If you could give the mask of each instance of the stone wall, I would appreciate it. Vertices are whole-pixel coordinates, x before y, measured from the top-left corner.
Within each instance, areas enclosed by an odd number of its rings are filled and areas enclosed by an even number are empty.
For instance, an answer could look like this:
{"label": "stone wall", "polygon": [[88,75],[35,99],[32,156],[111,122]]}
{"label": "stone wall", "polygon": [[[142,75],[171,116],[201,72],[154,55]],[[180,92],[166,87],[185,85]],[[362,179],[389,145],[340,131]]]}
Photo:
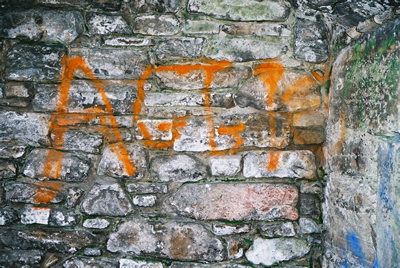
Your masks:
{"label": "stone wall", "polygon": [[[339,170],[352,170],[354,162],[345,157],[352,148],[362,121],[354,111],[358,106],[356,86],[348,86],[345,94],[354,97],[347,105],[348,113],[340,113],[344,97],[336,96],[343,66],[354,66],[350,74],[361,79],[363,73],[359,69],[377,59],[361,60],[360,48],[351,56],[350,48],[345,49],[335,63],[331,94],[331,110],[327,131],[325,126],[329,107],[328,95],[332,62],[342,48],[364,35],[366,40],[379,26],[395,19],[397,1],[238,0],[234,1],[176,0],[0,0],[0,226],[0,267],[259,267],[277,265],[281,267],[316,267],[355,264],[359,256],[342,240],[354,222],[336,211],[342,206],[334,191],[346,188],[350,180]],[[373,200],[369,198],[362,215],[349,213],[353,217],[366,219],[362,224],[366,246],[376,245],[368,224],[376,210],[366,208]],[[398,60],[389,60],[385,83],[396,83]],[[375,185],[372,181],[350,189],[372,196]],[[374,164],[359,161],[360,148],[354,160],[358,169],[378,170]],[[323,188],[328,170],[329,174],[323,227],[322,214]],[[373,118],[370,128],[380,130],[380,119],[371,112],[368,118]],[[392,144],[382,146],[382,160],[390,152],[398,152]],[[373,263],[371,251],[363,254],[361,265]],[[397,41],[396,37],[378,53],[382,57]],[[394,89],[388,89],[383,101],[394,99]],[[323,244],[325,229],[327,253],[322,263]],[[371,65],[371,73],[377,73],[380,65]],[[374,155],[369,143],[362,148]],[[386,35],[397,27],[390,23]],[[391,111],[397,109],[395,102],[390,102]],[[349,64],[351,57],[356,57],[356,63]],[[326,130],[328,135],[327,146],[324,145]],[[395,223],[396,214],[388,214]],[[371,111],[378,104],[370,102]],[[355,134],[350,135],[351,122]],[[337,139],[350,141],[338,143]]]}

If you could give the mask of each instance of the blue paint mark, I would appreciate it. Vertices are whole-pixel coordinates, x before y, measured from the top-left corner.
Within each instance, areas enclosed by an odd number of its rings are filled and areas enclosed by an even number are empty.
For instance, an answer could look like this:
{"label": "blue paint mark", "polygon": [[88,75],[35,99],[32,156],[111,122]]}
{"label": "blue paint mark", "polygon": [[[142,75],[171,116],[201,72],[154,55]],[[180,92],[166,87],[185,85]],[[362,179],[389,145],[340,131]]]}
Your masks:
{"label": "blue paint mark", "polygon": [[353,232],[351,232],[347,234],[347,241],[351,251],[353,255],[354,255],[361,261],[361,265],[365,263],[365,256],[363,252],[359,241],[357,235]]}

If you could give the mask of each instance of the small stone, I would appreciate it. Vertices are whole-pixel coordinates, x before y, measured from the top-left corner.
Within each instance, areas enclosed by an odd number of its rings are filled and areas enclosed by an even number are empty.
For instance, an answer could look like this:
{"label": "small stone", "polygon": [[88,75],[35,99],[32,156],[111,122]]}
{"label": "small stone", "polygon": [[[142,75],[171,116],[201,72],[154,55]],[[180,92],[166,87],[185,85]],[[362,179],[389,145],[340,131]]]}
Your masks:
{"label": "small stone", "polygon": [[51,252],[57,252],[67,254],[72,254],[76,252],[80,249],[95,244],[100,243],[102,239],[88,232],[79,230],[73,231],[68,231],[56,229],[39,229],[31,230],[11,229],[7,229],[7,231],[0,233],[0,241],[7,247],[14,249],[38,249]]}
{"label": "small stone", "polygon": [[154,46],[156,42],[152,39],[146,38],[140,39],[142,38],[126,37],[110,37],[105,39],[104,44],[110,46],[126,46],[141,47]]}
{"label": "small stone", "polygon": [[100,248],[86,248],[83,253],[83,255],[88,256],[101,256],[102,254],[102,252]]}
{"label": "small stone", "polygon": [[[59,131],[53,131],[51,134],[52,143],[54,148],[63,150],[72,151],[78,151],[95,154],[98,154],[103,143],[103,135],[96,133],[90,133],[81,131],[73,130],[68,130],[66,131],[62,131],[62,135]],[[62,137],[62,141],[59,141],[60,137]]]}
{"label": "small stone", "polygon": [[100,175],[107,175],[112,177],[121,178],[133,179],[138,180],[142,179],[146,174],[148,158],[147,150],[143,147],[139,145],[135,144],[125,143],[116,143],[107,146],[104,150],[100,161],[98,166],[97,173]]}
{"label": "small stone", "polygon": [[175,16],[171,15],[164,15],[160,16],[151,15],[147,16],[143,16],[137,17],[134,22],[135,24],[134,30],[133,28],[134,33],[146,35],[163,36],[174,35],[178,33],[180,29],[180,22]]}
{"label": "small stone", "polygon": [[48,135],[50,115],[41,114],[35,113],[20,113],[9,111],[0,111],[0,142],[10,142],[16,140],[21,143],[26,144],[33,146],[39,146],[48,145],[49,143]]}
{"label": "small stone", "polygon": [[320,228],[312,219],[306,218],[300,218],[299,221],[300,228],[300,232],[303,234],[308,234],[321,233],[321,229]]}
{"label": "small stone", "polygon": [[246,233],[250,232],[252,228],[250,224],[235,225],[219,224],[213,224],[213,232],[217,235],[221,236],[226,235],[239,234]]}
{"label": "small stone", "polygon": [[0,266],[3,267],[40,267],[40,263],[41,263],[44,257],[44,252],[40,250],[9,250],[1,249],[0,252]]}
{"label": "small stone", "polygon": [[165,155],[157,156],[152,158],[150,164],[150,170],[152,177],[160,181],[171,181],[178,182],[197,181],[205,178],[209,176],[209,167],[204,164],[201,160],[193,156],[184,154],[177,155]]}
{"label": "small stone", "polygon": [[143,139],[148,140],[157,140],[170,141],[172,138],[172,131],[173,121],[171,120],[153,120],[145,119],[143,120],[138,120],[137,122],[136,133],[136,139],[141,140]]}
{"label": "small stone", "polygon": [[253,220],[264,220],[283,219],[296,220],[299,216],[296,208],[298,197],[298,190],[294,185],[285,184],[255,183],[213,183],[203,184],[185,184],[174,193],[170,198],[165,201],[164,206],[167,211],[172,211],[180,215],[200,220],[228,220],[232,221]]}
{"label": "small stone", "polygon": [[91,258],[79,256],[75,256],[65,260],[60,264],[56,267],[65,268],[90,268],[94,267],[109,268],[117,268],[118,266],[116,262],[107,260],[104,260],[96,258]]}
{"label": "small stone", "polygon": [[315,159],[314,155],[311,151],[303,150],[296,151],[256,151],[247,153],[244,158],[243,169],[243,175],[248,178],[250,177],[261,178],[277,177],[282,178],[298,178],[315,179],[316,173]]}
{"label": "small stone", "polygon": [[42,207],[27,207],[22,211],[21,216],[21,223],[24,224],[39,224],[48,225],[49,221],[50,213],[51,209],[50,208]]}
{"label": "small stone", "polygon": [[53,254],[51,254],[46,260],[44,263],[44,267],[47,268],[51,267],[52,266],[58,262],[59,260],[60,259]]}
{"label": "small stone", "polygon": [[10,52],[8,53],[6,61],[4,78],[9,80],[26,81],[57,81],[61,79],[62,69],[62,63],[61,59],[66,55],[66,49],[63,45],[50,44],[46,45],[30,44],[17,44],[12,47]]}
{"label": "small stone", "polygon": [[290,13],[290,9],[289,6],[285,5],[280,2],[270,1],[242,0],[232,1],[211,1],[189,0],[187,9],[191,13],[199,13],[214,17],[219,19],[223,19],[239,21],[282,21],[286,20]]}
{"label": "small stone", "polygon": [[165,194],[168,192],[168,188],[167,184],[162,184],[156,183],[158,184],[152,183],[126,183],[126,188],[129,193],[144,194]]}
{"label": "small stone", "polygon": [[10,209],[0,209],[0,226],[8,225],[13,222],[17,220],[18,218],[18,213],[16,210]]}
{"label": "small stone", "polygon": [[242,257],[244,252],[243,251],[243,239],[241,238],[233,237],[227,240],[227,247],[228,259],[233,260],[238,259]]}
{"label": "small stone", "polygon": [[207,49],[205,53],[205,57],[213,59],[218,61],[227,60],[231,62],[245,62],[249,61],[277,58],[282,55],[286,53],[287,49],[285,45],[252,39],[234,38],[223,38],[219,37],[212,40],[211,39],[208,43]]}
{"label": "small stone", "polygon": [[300,214],[304,216],[311,216],[317,218],[319,218],[321,214],[320,202],[319,199],[313,196],[302,196],[300,199]]}
{"label": "small stone", "polygon": [[86,219],[83,224],[83,227],[93,229],[103,229],[107,228],[110,224],[110,223],[108,220],[99,218],[94,218],[92,219]]}
{"label": "small stone", "polygon": [[77,187],[74,187],[69,189],[67,197],[67,208],[72,209],[70,208],[75,208],[78,202],[79,198],[83,195],[84,191],[81,189]]}
{"label": "small stone", "polygon": [[361,33],[366,33],[375,31],[379,26],[379,24],[375,23],[375,21],[368,19],[368,20],[361,22],[357,25],[357,31]]}
{"label": "small stone", "polygon": [[235,156],[223,156],[211,157],[210,160],[211,172],[213,176],[235,176],[240,172],[241,168],[241,161],[242,157],[239,155]]}
{"label": "small stone", "polygon": [[130,220],[119,224],[117,231],[110,234],[110,237],[107,243],[107,249],[112,252],[128,253],[138,256],[146,256],[150,254],[155,257],[159,257],[178,260],[195,260],[215,262],[223,260],[223,247],[222,243],[208,232],[202,225],[195,223],[188,223],[171,221],[167,222],[134,220]]}
{"label": "small stone", "polygon": [[294,132],[294,144],[302,145],[307,144],[320,144],[324,142],[325,140],[325,134],[323,130],[306,130],[296,129]]}
{"label": "small stone", "polygon": [[314,114],[306,113],[295,113],[293,117],[293,126],[298,127],[321,127],[321,128],[325,126],[325,117],[323,114],[319,113]]}
{"label": "small stone", "polygon": [[133,204],[142,207],[151,207],[155,205],[157,200],[157,197],[153,195],[141,195],[139,196],[135,196],[133,199]]}
{"label": "small stone", "polygon": [[0,179],[12,178],[16,176],[17,172],[17,170],[16,166],[13,162],[4,160],[0,160]]}
{"label": "small stone", "polygon": [[161,60],[170,60],[186,58],[190,58],[192,59],[201,57],[203,53],[204,38],[185,38],[181,37],[183,38],[165,39],[159,41],[155,52],[158,59]]}
{"label": "small stone", "polygon": [[202,20],[203,21],[187,20],[182,31],[186,34],[217,34],[221,31],[219,29],[221,24],[210,21]]}
{"label": "small stone", "polygon": [[296,234],[293,223],[291,222],[274,222],[272,223],[260,223],[259,222],[258,227],[262,236],[270,238],[283,237],[292,237],[296,235]]}
{"label": "small stone", "polygon": [[138,260],[124,259],[120,259],[119,262],[119,268],[162,268],[164,267],[162,263],[160,262],[150,262]]}
{"label": "small stone", "polygon": [[117,14],[110,14],[100,13],[88,12],[86,15],[87,22],[90,33],[95,34],[103,35],[116,34],[131,34],[132,32],[128,25],[126,21],[121,15]]}
{"label": "small stone", "polygon": [[234,23],[236,24],[226,24],[222,26],[222,31],[228,34],[233,35],[242,35],[265,36],[269,36],[288,37],[292,34],[291,30],[288,25],[284,24],[261,23],[257,24],[252,23],[248,24]]}
{"label": "small stone", "polygon": [[57,179],[62,181],[75,182],[80,182],[86,180],[90,169],[90,159],[86,155],[74,153],[66,153],[58,151],[46,149],[34,149],[28,156],[22,169],[22,172],[25,176],[42,180],[51,179]]}
{"label": "small stone", "polygon": [[109,11],[117,11],[120,9],[122,0],[93,0],[92,5],[92,7]]}
{"label": "small stone", "polygon": [[29,90],[27,86],[23,84],[8,84],[4,89],[5,97],[10,98],[16,97],[17,98],[26,98],[30,97]]}
{"label": "small stone", "polygon": [[38,204],[55,204],[63,202],[65,199],[65,195],[60,184],[53,182],[48,182],[37,184],[23,182],[13,181],[6,183],[4,188],[6,193],[6,199],[7,201],[23,203]]}
{"label": "small stone", "polygon": [[135,1],[130,1],[131,3],[132,8],[135,13],[162,13],[160,14],[167,13],[176,13],[178,10],[180,6],[181,1],[177,0],[149,0],[145,1],[133,0]]}
{"label": "small stone", "polygon": [[51,226],[68,227],[75,226],[80,222],[80,218],[81,218],[79,214],[72,211],[64,210],[60,210],[52,209],[50,213],[49,220],[49,225]]}
{"label": "small stone", "polygon": [[245,254],[248,260],[254,264],[261,264],[269,266],[279,262],[293,259],[302,257],[310,251],[310,247],[306,241],[301,239],[293,238],[283,238],[267,239],[255,238],[253,245]]}
{"label": "small stone", "polygon": [[321,183],[317,182],[306,182],[302,181],[300,185],[300,192],[305,194],[309,194],[322,195],[323,192]]}
{"label": "small stone", "polygon": [[122,187],[117,183],[109,184],[100,184],[96,183],[92,188],[86,197],[82,202],[81,207],[82,212],[88,215],[95,215],[116,217],[119,216],[125,216],[129,214],[133,211],[133,207],[127,195],[124,191]]}

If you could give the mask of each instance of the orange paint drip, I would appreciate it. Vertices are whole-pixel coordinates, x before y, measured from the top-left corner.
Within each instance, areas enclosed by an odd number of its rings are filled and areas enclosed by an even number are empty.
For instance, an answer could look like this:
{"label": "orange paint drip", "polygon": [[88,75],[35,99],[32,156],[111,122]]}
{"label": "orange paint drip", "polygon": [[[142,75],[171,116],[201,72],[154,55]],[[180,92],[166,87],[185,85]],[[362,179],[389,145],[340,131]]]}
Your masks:
{"label": "orange paint drip", "polygon": [[316,81],[311,77],[307,75],[299,79],[293,84],[288,87],[282,97],[282,98],[284,102],[285,103],[289,105],[294,104],[300,107],[305,105],[310,106],[314,106],[319,104],[320,103],[320,99],[319,98],[311,101],[310,105],[310,101],[307,97],[309,93],[308,89],[313,87],[316,83]]}
{"label": "orange paint drip", "polygon": [[172,126],[172,123],[168,122],[163,122],[158,125],[158,129],[163,132],[165,132],[171,130]]}
{"label": "orange paint drip", "polygon": [[240,134],[239,133],[245,130],[246,127],[244,123],[240,122],[237,126],[222,126],[217,129],[219,130],[217,130],[220,135],[231,135],[235,138],[236,142],[235,143],[234,148],[238,148],[239,147],[243,144],[243,140]]}
{"label": "orange paint drip", "polygon": [[151,65],[148,65],[145,71],[137,82],[137,92],[138,94],[137,99],[134,104],[133,107],[133,113],[139,115],[144,107],[142,107],[144,103],[145,93],[144,87],[146,79],[153,73],[153,69]]}
{"label": "orange paint drip", "polygon": [[42,176],[48,178],[55,179],[59,179],[62,167],[62,165],[63,153],[58,151],[53,150],[49,150],[47,154],[44,167],[42,172]]}
{"label": "orange paint drip", "polygon": [[129,176],[133,175],[135,173],[136,169],[131,162],[128,152],[123,144],[119,143],[115,143],[117,144],[113,144],[109,147],[111,151],[117,155],[117,156],[121,161],[124,165],[126,172],[128,175]]}
{"label": "orange paint drip", "polygon": [[283,75],[285,69],[283,65],[279,63],[266,63],[256,66],[254,72],[255,75],[259,75],[259,79],[264,82],[266,93],[266,106],[272,108],[275,101],[275,97],[276,93],[279,89],[278,83],[282,79]]}
{"label": "orange paint drip", "polygon": [[276,169],[279,164],[280,160],[281,152],[276,151],[274,152],[270,152],[269,156],[269,161],[267,167],[267,168],[269,171],[273,171],[276,170]]}
{"label": "orange paint drip", "polygon": [[152,140],[153,138],[151,134],[149,132],[146,126],[143,122],[138,122],[138,124],[137,125],[140,130],[142,134],[144,139],[148,140]]}
{"label": "orange paint drip", "polygon": [[272,147],[276,147],[277,144],[276,139],[276,121],[274,117],[270,117],[269,121],[270,133],[270,146]]}
{"label": "orange paint drip", "polygon": [[62,187],[63,186],[59,183],[53,182],[47,182],[44,186],[43,183],[39,184],[39,189],[41,190],[34,194],[33,201],[35,203],[49,203],[54,200],[54,199],[58,192]]}

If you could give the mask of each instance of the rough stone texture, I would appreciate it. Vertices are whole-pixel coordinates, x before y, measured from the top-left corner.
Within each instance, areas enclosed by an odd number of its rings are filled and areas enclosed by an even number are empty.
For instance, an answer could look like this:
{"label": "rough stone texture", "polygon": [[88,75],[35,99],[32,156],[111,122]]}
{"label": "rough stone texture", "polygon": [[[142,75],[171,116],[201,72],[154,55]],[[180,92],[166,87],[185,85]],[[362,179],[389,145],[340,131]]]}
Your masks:
{"label": "rough stone texture", "polygon": [[8,229],[4,232],[0,233],[0,241],[6,246],[13,249],[38,249],[53,252],[67,253],[71,254],[84,247],[101,242],[100,238],[90,233],[83,231],[71,231],[47,229],[26,230],[12,229]]}
{"label": "rough stone texture", "polygon": [[61,59],[66,53],[66,49],[63,45],[50,44],[46,45],[30,44],[15,44],[7,55],[4,78],[9,80],[26,81],[53,81],[60,80],[62,71],[62,66]]}
{"label": "rough stone texture", "polygon": [[0,209],[0,226],[8,225],[13,222],[17,220],[18,218],[18,213],[16,210],[10,209]]}
{"label": "rough stone texture", "polygon": [[16,176],[17,172],[17,168],[15,164],[11,161],[0,160],[0,179],[12,178]]}
{"label": "rough stone texture", "polygon": [[[119,49],[113,48],[114,49],[84,48],[74,48],[70,50],[70,57],[77,56],[81,57],[98,79],[138,79],[146,69],[150,62],[146,51],[130,49],[130,50]],[[85,74],[77,73],[76,75],[81,78],[87,78]]]}
{"label": "rough stone texture", "polygon": [[218,34],[220,31],[220,24],[215,22],[204,20],[187,20],[182,30],[184,34]]}
{"label": "rough stone texture", "polygon": [[279,262],[292,259],[301,257],[305,255],[310,251],[310,247],[306,241],[301,239],[291,238],[284,238],[266,239],[256,238],[254,241],[253,246],[246,252],[246,256],[249,261],[255,264],[261,264],[269,266]]}
{"label": "rough stone texture", "polygon": [[284,24],[259,23],[257,24],[246,24],[237,23],[233,24],[226,24],[222,26],[222,31],[230,35],[243,35],[266,36],[273,36],[286,37],[290,36],[292,32],[288,25]]}
{"label": "rough stone texture", "polygon": [[131,1],[131,5],[133,10],[137,13],[174,13],[178,11],[180,4],[181,0],[152,0],[142,1],[134,0],[136,1]]}
{"label": "rough stone texture", "polygon": [[31,113],[23,113],[0,111],[0,142],[10,142],[14,141],[30,145],[35,146],[47,145],[49,141],[48,136],[50,115]]}
{"label": "rough stone texture", "polygon": [[71,130],[73,131],[65,131],[63,134],[63,141],[61,144],[59,140],[59,134],[57,131],[51,133],[51,137],[53,145],[58,148],[63,150],[74,151],[79,151],[88,153],[97,154],[101,151],[99,147],[103,144],[103,135],[96,133],[89,133],[81,131],[77,131]]}
{"label": "rough stone texture", "polygon": [[44,255],[44,252],[39,250],[6,250],[2,249],[1,251],[0,249],[0,266],[3,267],[40,267],[40,264],[43,259]]}
{"label": "rough stone texture", "polygon": [[239,225],[232,226],[234,225],[218,224],[214,224],[213,227],[213,232],[217,235],[226,235],[239,234],[246,233],[250,232],[252,228],[251,225],[247,224]]}
{"label": "rough stone texture", "polygon": [[21,223],[24,224],[39,224],[48,225],[49,221],[50,213],[51,209],[50,208],[42,207],[27,207],[22,211],[21,216]]}
{"label": "rough stone texture", "polygon": [[142,195],[138,196],[135,196],[133,199],[133,204],[140,207],[151,207],[155,205],[157,201],[157,197],[153,195]]}
{"label": "rough stone texture", "polygon": [[80,214],[76,213],[72,211],[64,210],[58,210],[52,209],[49,216],[49,225],[52,226],[69,227],[76,226],[80,221]]}
{"label": "rough stone texture", "polygon": [[89,0],[38,0],[35,2],[40,3],[47,5],[56,5],[54,6],[63,5],[70,6],[85,7],[89,5],[91,1]]}
{"label": "rough stone texture", "polygon": [[325,125],[325,116],[322,114],[318,113],[314,114],[306,113],[295,113],[293,117],[293,126],[298,127],[324,127]]}
{"label": "rough stone texture", "polygon": [[80,11],[67,9],[61,9],[35,8],[37,9],[21,10],[16,9],[12,10],[2,10],[0,18],[1,23],[0,30],[0,37],[5,38],[16,38],[34,41],[52,41],[61,42],[69,44],[77,38],[83,32],[84,28],[83,16]]}
{"label": "rough stone texture", "polygon": [[243,255],[243,239],[234,237],[233,237],[229,239],[227,243],[227,251],[228,259],[232,260],[241,258]]}
{"label": "rough stone texture", "polygon": [[87,23],[90,33],[95,34],[103,35],[116,34],[128,34],[132,32],[125,19],[121,15],[117,14],[111,14],[99,13],[89,12],[86,16]]}
{"label": "rough stone texture", "polygon": [[108,37],[110,38],[105,38],[104,43],[105,45],[112,46],[125,46],[142,47],[151,46],[155,45],[155,41],[153,39],[145,38],[124,37]]}
{"label": "rough stone texture", "polygon": [[239,155],[235,156],[224,156],[214,157],[210,158],[211,175],[215,176],[234,176],[238,174],[241,170],[241,161],[242,157]]}
{"label": "rough stone texture", "polygon": [[67,208],[73,208],[77,205],[78,201],[80,198],[84,193],[85,192],[81,189],[77,187],[72,187],[74,188],[70,188],[68,192],[66,203]]}
{"label": "rough stone texture", "polygon": [[171,120],[138,120],[137,122],[136,135],[136,139],[141,140],[143,139],[148,140],[160,140],[167,141],[171,140],[173,136],[172,131],[173,121]]}
{"label": "rough stone texture", "polygon": [[26,98],[30,97],[29,90],[29,86],[28,86],[24,84],[6,84],[3,90],[4,92],[4,96],[8,98],[14,98],[12,97],[22,98]]}
{"label": "rough stone texture", "polygon": [[231,62],[244,62],[248,61],[257,60],[277,58],[282,55],[286,53],[287,49],[285,45],[257,40],[253,39],[233,38],[215,38],[212,40],[210,40],[205,53],[205,56],[214,60],[227,60]]}
{"label": "rough stone texture", "polygon": [[175,16],[171,15],[166,15],[160,16],[150,15],[148,16],[143,16],[135,18],[133,31],[138,34],[149,35],[163,36],[174,35],[178,33],[180,29],[180,22]]}
{"label": "rough stone texture", "polygon": [[304,216],[313,216],[313,217],[318,219],[320,217],[321,213],[320,203],[319,199],[313,196],[302,196],[300,200],[300,214]]}
{"label": "rough stone texture", "polygon": [[302,130],[296,129],[294,132],[294,144],[300,144],[298,145],[309,144],[320,144],[324,142],[325,140],[325,134],[323,130]]}
{"label": "rough stone texture", "polygon": [[118,267],[123,268],[162,268],[164,267],[162,263],[160,262],[150,262],[137,260],[125,259],[120,259],[119,264],[120,266]]}
{"label": "rough stone texture", "polygon": [[201,160],[193,156],[184,154],[177,155],[167,155],[157,156],[151,159],[150,166],[150,170],[152,177],[160,181],[172,181],[177,182],[198,181],[208,177],[210,173],[208,166],[204,164]]}
{"label": "rough stone texture", "polygon": [[240,21],[284,21],[289,15],[290,11],[289,7],[280,2],[270,1],[265,1],[261,2],[253,0],[242,0],[234,1],[230,0],[224,1],[211,1],[189,0],[188,7],[188,11],[192,13],[199,13],[208,15],[216,18]]}
{"label": "rough stone texture", "polygon": [[144,194],[166,194],[168,190],[168,188],[167,184],[163,184],[143,183],[126,183],[126,188],[129,193]]}
{"label": "rough stone texture", "polygon": [[274,177],[285,178],[283,177],[295,178],[315,179],[316,174],[316,169],[314,155],[311,151],[301,150],[296,151],[267,151],[250,152],[245,155],[243,165],[243,176],[248,177],[263,178]]}
{"label": "rough stone texture", "polygon": [[329,32],[326,25],[324,23],[319,17],[311,19],[301,18],[296,18],[295,33],[294,52],[295,56],[307,62],[315,63],[324,62],[328,59],[329,55]]}
{"label": "rough stone texture", "polygon": [[299,221],[300,231],[302,234],[306,234],[321,233],[321,229],[320,228],[312,219],[306,218],[300,218]]}
{"label": "rough stone texture", "polygon": [[203,55],[203,50],[204,38],[185,38],[181,37],[183,38],[165,39],[159,41],[157,47],[155,51],[156,55],[159,60],[172,60],[184,58],[199,58]]}
{"label": "rough stone texture", "polygon": [[265,71],[243,84],[238,92],[235,96],[236,103],[241,107],[252,107],[260,110],[275,111],[286,111],[291,112],[299,110],[313,110],[319,107],[321,103],[321,98],[319,90],[319,85],[309,73],[289,70],[284,70],[282,66],[274,64],[269,64],[265,67]]}
{"label": "rough stone texture", "polygon": [[249,266],[245,266],[233,263],[223,264],[209,264],[191,263],[183,263],[173,262],[170,268],[212,268],[210,267],[217,268],[250,268]]}
{"label": "rough stone texture", "polygon": [[138,180],[143,178],[146,174],[148,158],[146,149],[140,145],[127,143],[117,143],[107,146],[104,150],[101,159],[98,166],[97,173],[100,175],[108,175],[113,177],[120,178],[136,179]]}
{"label": "rough stone texture", "polygon": [[274,222],[272,223],[260,223],[259,222],[258,227],[262,236],[270,238],[281,237],[292,237],[296,235],[296,234],[293,223],[291,222]]}
{"label": "rough stone texture", "polygon": [[88,157],[82,154],[72,153],[65,153],[53,150],[45,149],[34,149],[28,156],[22,169],[22,172],[25,176],[42,180],[49,179],[56,179],[64,181],[73,182],[78,181],[78,182],[86,180],[90,169],[90,161]]}
{"label": "rough stone texture", "polygon": [[113,216],[125,216],[129,214],[134,210],[128,196],[124,191],[122,187],[118,183],[108,184],[102,184],[96,183],[89,192],[85,199],[82,201],[81,208],[82,212],[88,215]]}
{"label": "rough stone texture", "polygon": [[66,194],[62,190],[60,184],[51,182],[41,183],[36,184],[24,182],[13,181],[5,183],[4,189],[6,194],[5,196],[6,200],[13,202],[25,203],[36,204],[48,204],[46,203],[55,204],[60,203],[64,201]]}
{"label": "rough stone texture", "polygon": [[[233,95],[232,93],[213,93],[206,95],[202,93],[173,93],[169,94],[161,93],[147,93],[145,99],[145,106],[156,107],[181,106],[192,107],[208,106],[209,107],[222,107],[229,108],[234,106]],[[179,86],[178,84],[174,86]]]}
{"label": "rough stone texture", "polygon": [[223,246],[221,242],[210,234],[202,225],[194,223],[187,223],[170,221],[170,222],[147,221],[131,220],[120,224],[117,231],[111,234],[107,244],[107,249],[112,252],[119,252],[133,254],[141,256],[148,254],[169,259],[182,260],[221,261],[223,258]]}
{"label": "rough stone texture", "polygon": [[122,0],[92,0],[92,7],[109,11],[117,11],[120,9]]}
{"label": "rough stone texture", "polygon": [[107,228],[110,224],[110,223],[108,220],[99,218],[95,218],[93,219],[86,219],[83,223],[83,227],[93,229],[103,229]]}
{"label": "rough stone texture", "polygon": [[312,194],[321,195],[323,192],[323,188],[321,184],[322,183],[316,182],[301,182],[300,187],[300,192],[306,194]]}
{"label": "rough stone texture", "polygon": [[101,256],[102,254],[102,252],[100,248],[86,248],[83,253],[83,255],[88,256]]}
{"label": "rough stone texture", "polygon": [[197,219],[206,220],[262,220],[285,219],[295,220],[298,216],[296,206],[298,198],[297,188],[291,185],[285,184],[251,183],[212,183],[208,184],[187,184],[182,187],[166,201],[165,207],[181,215]]}
{"label": "rough stone texture", "polygon": [[117,268],[118,266],[116,262],[115,261],[98,259],[79,256],[74,256],[64,261],[56,267],[63,268],[84,268],[88,267],[92,268],[96,267],[109,268]]}

